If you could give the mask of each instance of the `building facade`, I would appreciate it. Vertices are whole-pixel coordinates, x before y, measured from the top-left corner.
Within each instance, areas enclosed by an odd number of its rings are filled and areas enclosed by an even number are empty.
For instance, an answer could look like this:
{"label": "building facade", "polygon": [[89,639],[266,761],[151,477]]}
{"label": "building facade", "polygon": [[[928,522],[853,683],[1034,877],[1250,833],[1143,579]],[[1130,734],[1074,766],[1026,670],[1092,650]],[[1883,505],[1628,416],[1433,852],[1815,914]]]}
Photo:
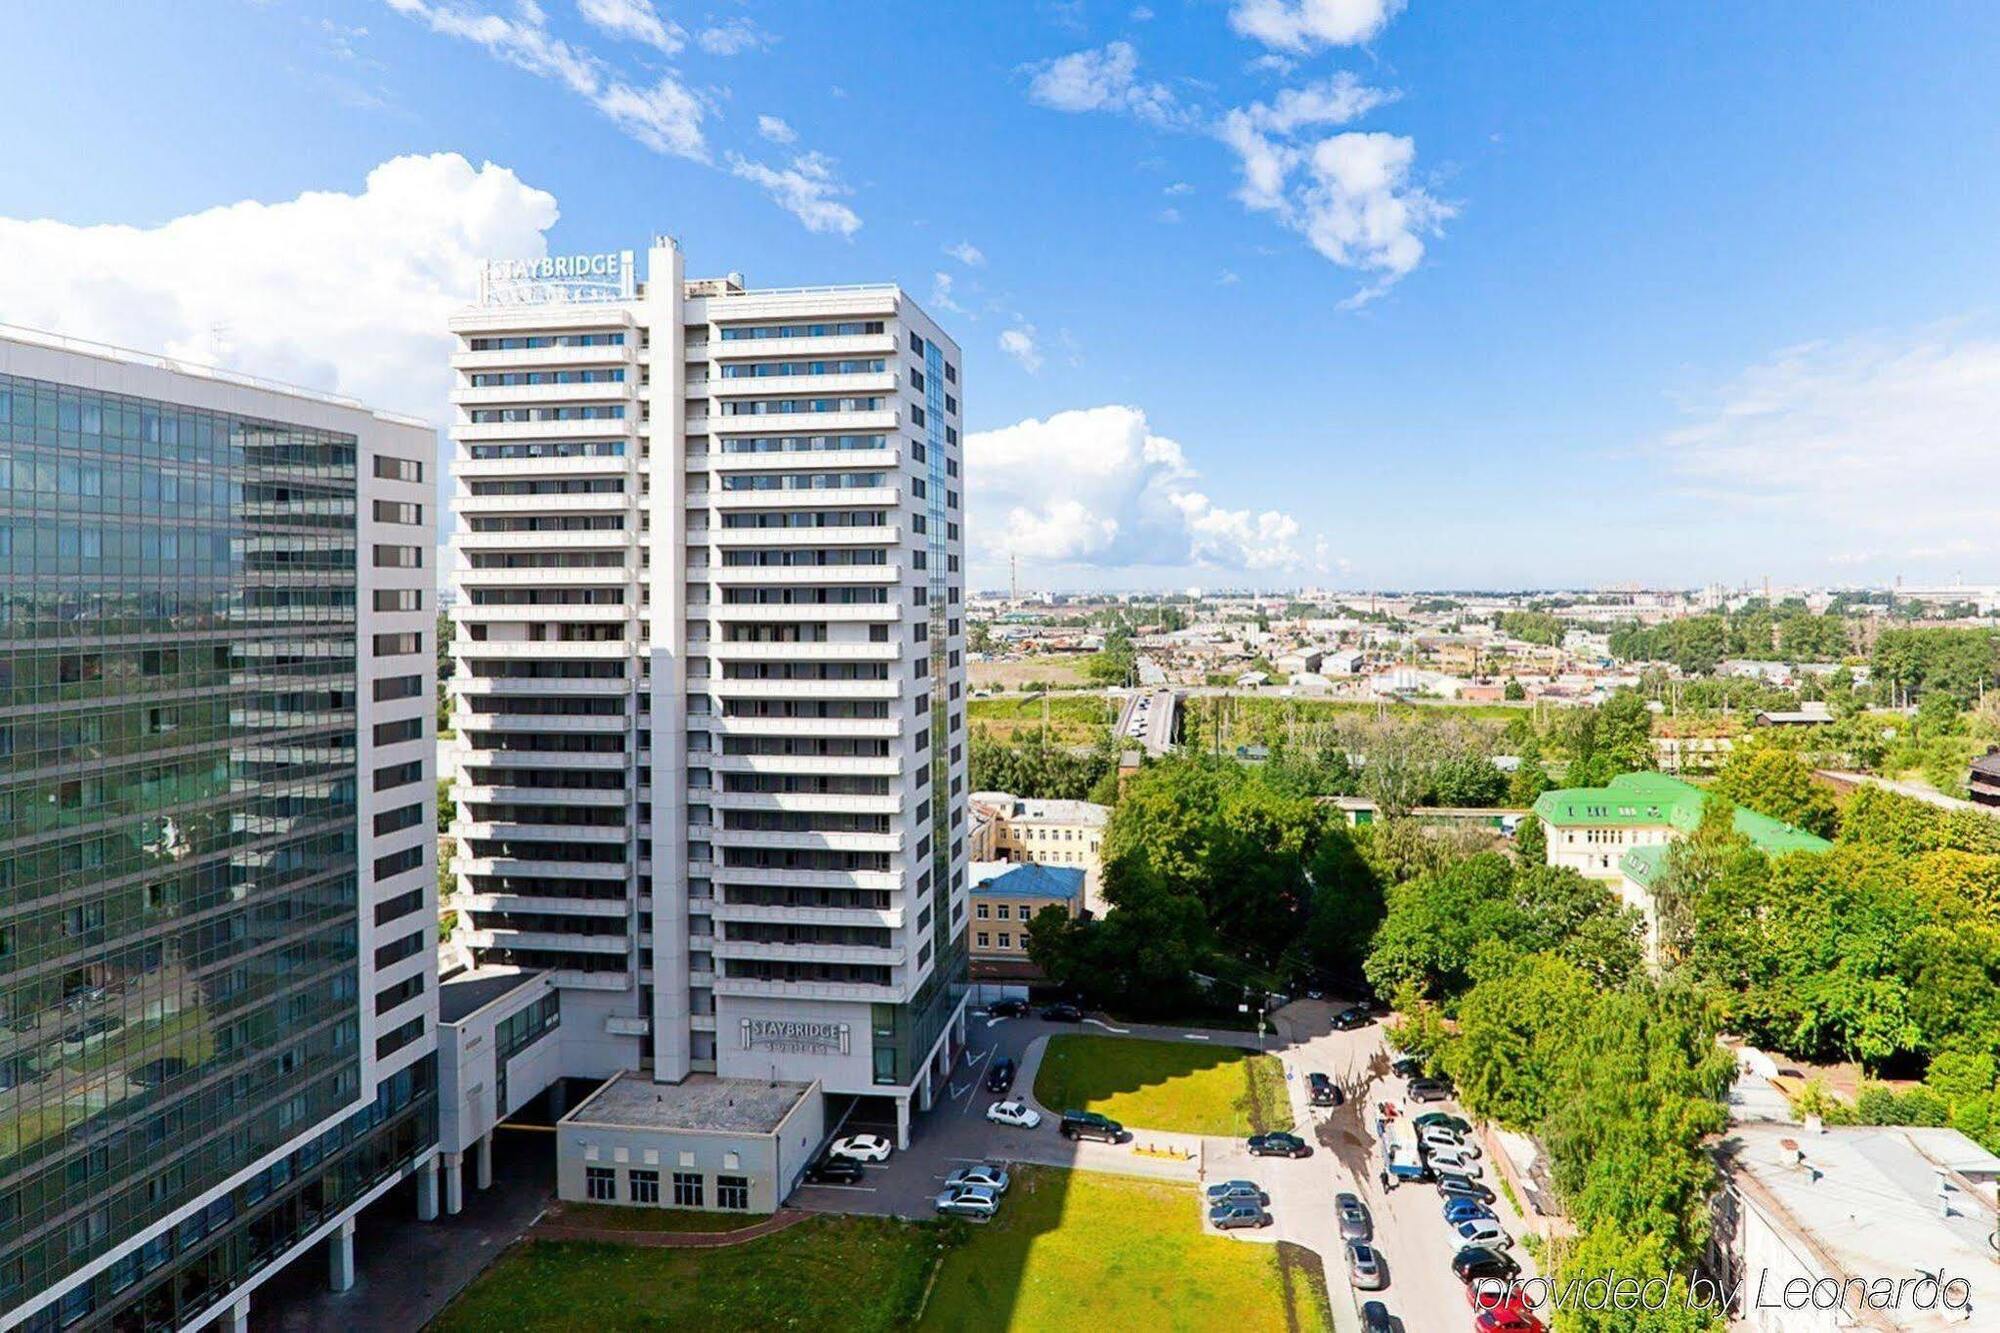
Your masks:
{"label": "building facade", "polygon": [[1083,908],[1086,874],[1082,868],[996,861],[972,864],[970,875],[972,920],[971,957],[975,977],[984,980],[1035,980],[1041,976],[1028,957],[1028,925],[1042,909],[1054,906],[1073,919]]}
{"label": "building facade", "polygon": [[179,1328],[245,1320],[250,1290],[314,1242],[328,1239],[331,1280],[351,1281],[354,1213],[406,1174],[432,1166],[435,1140],[434,595],[434,432],[347,401],[25,331],[0,331],[0,1028],[0,1327]]}
{"label": "building facade", "polygon": [[461,934],[477,965],[545,969],[561,994],[565,1075],[598,1077],[643,1068],[665,1083],[700,1074],[786,1080],[895,1101],[899,1123],[929,1099],[963,1030],[966,954],[961,362],[957,345],[895,285],[752,291],[737,277],[688,281],[678,246],[663,238],[639,261],[631,252],[489,266],[480,304],[457,317],[454,725],[461,739],[457,869]]}

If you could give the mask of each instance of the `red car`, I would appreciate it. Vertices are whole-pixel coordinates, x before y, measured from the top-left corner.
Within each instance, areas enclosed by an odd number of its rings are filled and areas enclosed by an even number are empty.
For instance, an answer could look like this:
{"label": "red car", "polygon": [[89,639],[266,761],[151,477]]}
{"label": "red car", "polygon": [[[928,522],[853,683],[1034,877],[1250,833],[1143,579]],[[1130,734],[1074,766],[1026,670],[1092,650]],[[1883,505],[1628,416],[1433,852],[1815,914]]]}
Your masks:
{"label": "red car", "polygon": [[1467,1299],[1475,1313],[1472,1327],[1476,1333],[1544,1333],[1545,1326],[1532,1311],[1518,1290],[1502,1290],[1487,1283],[1475,1282],[1466,1285]]}

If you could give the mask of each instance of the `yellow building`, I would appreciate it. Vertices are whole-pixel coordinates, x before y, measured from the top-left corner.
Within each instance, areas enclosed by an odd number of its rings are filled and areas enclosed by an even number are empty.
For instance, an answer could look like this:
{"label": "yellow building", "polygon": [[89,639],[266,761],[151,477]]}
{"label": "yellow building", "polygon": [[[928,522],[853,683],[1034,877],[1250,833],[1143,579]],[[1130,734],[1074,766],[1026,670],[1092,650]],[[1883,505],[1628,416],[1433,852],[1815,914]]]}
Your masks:
{"label": "yellow building", "polygon": [[1082,908],[1085,875],[1081,868],[1045,866],[1038,863],[973,862],[969,895],[972,917],[970,925],[970,956],[975,978],[1029,980],[1036,975],[1027,953],[1027,927],[1037,913],[1053,905],[1074,918]]}

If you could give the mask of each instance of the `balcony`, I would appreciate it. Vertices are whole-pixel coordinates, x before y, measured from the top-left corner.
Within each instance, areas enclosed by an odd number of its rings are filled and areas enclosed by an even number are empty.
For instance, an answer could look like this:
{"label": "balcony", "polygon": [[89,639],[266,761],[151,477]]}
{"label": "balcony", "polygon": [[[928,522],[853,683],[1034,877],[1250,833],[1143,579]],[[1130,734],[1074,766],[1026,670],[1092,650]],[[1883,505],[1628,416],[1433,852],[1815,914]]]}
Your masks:
{"label": "balcony", "polygon": [[634,689],[634,681],[622,678],[595,678],[581,679],[490,677],[460,675],[452,678],[451,693],[468,697],[494,695],[521,697],[585,695],[630,695]]}
{"label": "balcony", "polygon": [[[848,527],[768,528],[732,528],[716,526],[688,532],[689,541],[721,547],[747,547],[761,549],[780,547],[873,546],[887,547],[901,545],[902,529],[898,524]],[[800,504],[808,507],[813,502],[802,498]],[[812,492],[793,492],[803,497]]]}
{"label": "balcony", "polygon": [[897,853],[904,849],[904,835],[900,830],[887,832],[780,832],[744,829],[717,829],[707,837],[716,846]]}
{"label": "balcony", "polygon": [[726,490],[714,488],[704,492],[689,491],[687,504],[711,506],[721,509],[832,507],[894,508],[901,503],[899,488],[895,484],[876,487],[776,490]]}
{"label": "balcony", "polygon": [[459,638],[453,641],[454,655],[462,660],[536,660],[618,659],[631,656],[638,650],[635,644],[622,640],[602,641],[518,640],[500,641]]}
{"label": "balcony", "polygon": [[754,773],[794,775],[839,775],[896,777],[901,773],[902,760],[896,757],[835,757],[796,755],[732,755],[716,753],[708,756],[707,765],[713,772]]}
{"label": "balcony", "polygon": [[469,840],[488,840],[505,838],[557,843],[586,844],[602,846],[622,846],[630,841],[631,830],[623,824],[608,827],[566,824],[539,824],[519,822],[476,822],[462,817],[450,826],[450,835],[462,842]]}
{"label": "balcony", "polygon": [[[497,569],[474,569],[461,562],[450,571],[452,581],[462,588],[479,587],[564,586],[625,586],[638,578],[635,566],[622,564],[598,567],[544,567]],[[468,603],[460,602],[460,608],[470,609]]]}
{"label": "balcony", "polygon": [[623,808],[628,802],[628,793],[622,789],[604,790],[581,790],[576,788],[527,785],[483,786],[460,782],[456,787],[456,797],[462,808],[467,805],[490,802],[515,803],[603,808]]}
{"label": "balcony", "polygon": [[861,925],[900,929],[904,922],[904,909],[899,907],[887,909],[749,905],[716,903],[712,915],[717,921],[764,922],[787,924]]}
{"label": "balcony", "polygon": [[587,862],[534,860],[506,857],[480,857],[461,854],[453,862],[453,870],[463,883],[469,877],[488,875],[531,876],[555,879],[625,882],[629,867],[623,864]]}
{"label": "balcony", "polygon": [[864,357],[892,358],[898,355],[899,349],[895,334],[885,332],[880,334],[866,334],[820,337],[753,339],[729,339],[713,338],[704,345],[704,357],[715,360],[770,360],[790,358],[829,359]]}
{"label": "balcony", "polygon": [[712,566],[709,571],[709,581],[715,585],[846,585],[892,583],[900,582],[904,572],[901,563],[889,562],[880,564],[840,565]]}
{"label": "balcony", "polygon": [[900,815],[904,808],[904,798],[899,794],[869,795],[802,793],[728,792],[711,788],[706,797],[715,808],[752,811],[822,812]]}
{"label": "balcony", "polygon": [[627,901],[616,899],[605,900],[539,896],[522,894],[496,894],[461,893],[452,900],[451,906],[466,911],[513,912],[615,918],[625,918],[630,906]]}
{"label": "balcony", "polygon": [[[475,422],[468,419],[456,421],[450,428],[450,438],[457,442],[502,442],[516,440],[600,439],[605,440],[629,440],[638,433],[642,424],[637,411],[629,411],[624,418],[605,418],[574,420]],[[636,446],[628,444],[628,454],[636,454]]]}
{"label": "balcony", "polygon": [[463,929],[453,936],[471,948],[500,948],[533,949],[578,953],[625,955],[630,942],[624,934],[602,935],[584,935],[559,932]]}
{"label": "balcony", "polygon": [[817,622],[840,623],[871,622],[900,622],[906,614],[906,607],[899,602],[829,605],[744,605],[711,600],[688,606],[687,615],[692,620],[708,619],[718,622],[760,623],[789,623],[807,619]]}
{"label": "balcony", "polygon": [[504,406],[564,403],[596,403],[637,401],[637,376],[635,371],[626,382],[592,382],[531,385],[475,386],[466,383],[451,390],[450,401],[456,405],[466,407]]}
{"label": "balcony", "polygon": [[[801,396],[844,397],[864,395],[892,398],[899,390],[894,360],[889,362],[890,369],[874,372],[744,378],[713,376],[708,385],[715,395],[737,397],[778,397]],[[784,414],[785,415],[842,415],[837,413],[816,414]]]}
{"label": "balcony", "polygon": [[[711,640],[701,649],[712,659],[726,661],[898,661],[904,656],[904,645],[898,642],[814,643],[768,643],[717,641]],[[810,609],[793,608],[795,619],[808,618]]]}
{"label": "balcony", "polygon": [[458,756],[461,767],[512,766],[531,766],[550,769],[621,771],[627,767],[631,756],[618,753],[605,754],[581,752],[521,750],[477,750],[459,749]]}
{"label": "balcony", "polygon": [[525,514],[618,511],[636,507],[637,495],[617,492],[537,495],[485,495],[459,494],[454,501],[455,510],[463,514]]}
{"label": "balcony", "polygon": [[852,983],[773,981],[716,976],[711,985],[717,996],[770,997],[796,999],[840,999],[886,1003],[895,1002],[903,998],[905,987],[895,982],[878,986]]}
{"label": "balcony", "polygon": [[460,350],[453,353],[451,363],[452,369],[462,371],[529,370],[553,367],[592,367],[626,365],[633,367],[629,375],[636,380],[636,334],[628,332],[627,344],[483,351]]}
{"label": "balcony", "polygon": [[789,943],[725,940],[716,942],[715,956],[726,959],[831,962],[892,966],[898,966],[908,959],[908,949],[900,946],[882,947],[805,942]]}
{"label": "balcony", "polygon": [[[452,463],[453,476],[457,479],[519,477],[547,477],[577,475],[629,474],[633,458],[623,455],[592,455],[509,459],[475,459],[468,456],[456,457]],[[628,454],[636,455],[637,449],[629,449]]]}
{"label": "balcony", "polygon": [[[863,699],[892,700],[901,698],[910,682],[895,678],[878,681],[752,680],[726,679],[718,674],[701,683],[707,693],[726,698],[836,699]],[[807,654],[795,654],[801,660],[809,659]]]}
{"label": "balcony", "polygon": [[[902,734],[903,722],[899,717],[868,718],[712,717],[706,726],[718,736],[827,736],[892,738]],[[691,717],[688,726],[699,725]]]}
{"label": "balcony", "polygon": [[[463,741],[467,732],[511,732],[623,734],[631,720],[623,715],[584,715],[578,716],[485,712],[473,711],[468,704],[458,703],[452,711],[453,724]],[[532,751],[484,751],[490,755],[522,753],[533,756],[551,752]]]}
{"label": "balcony", "polygon": [[899,412],[891,407],[874,410],[774,413],[733,415],[714,412],[708,419],[707,431],[712,434],[865,434],[894,432],[899,426]]}

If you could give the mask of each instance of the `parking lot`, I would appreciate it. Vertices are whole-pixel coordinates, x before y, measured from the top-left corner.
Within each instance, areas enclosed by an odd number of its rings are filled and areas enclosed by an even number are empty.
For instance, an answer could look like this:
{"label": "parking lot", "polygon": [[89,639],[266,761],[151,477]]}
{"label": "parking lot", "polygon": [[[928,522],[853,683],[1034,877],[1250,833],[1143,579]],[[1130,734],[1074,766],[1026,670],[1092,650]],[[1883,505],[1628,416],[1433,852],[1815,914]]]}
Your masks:
{"label": "parking lot", "polygon": [[[991,1021],[977,1014],[968,1019],[968,1049],[933,1109],[913,1119],[910,1148],[867,1168],[859,1185],[802,1185],[791,1202],[812,1210],[933,1217],[933,1200],[948,1173],[971,1162],[1034,1163],[1201,1182],[1241,1178],[1256,1181],[1271,1197],[1272,1227],[1227,1233],[1243,1243],[1296,1242],[1322,1255],[1337,1328],[1358,1330],[1360,1302],[1381,1299],[1408,1333],[1471,1327],[1471,1307],[1449,1265],[1458,1248],[1433,1185],[1408,1183],[1385,1189],[1373,1123],[1380,1102],[1402,1102],[1407,1083],[1390,1071],[1390,1055],[1378,1024],[1347,1032],[1329,1031],[1329,1004],[1300,1000],[1283,1011],[1267,1048],[1283,1062],[1299,1133],[1315,1146],[1308,1159],[1252,1157],[1241,1140],[1139,1132],[1144,1140],[1193,1150],[1192,1161],[1140,1157],[1132,1146],[1063,1141],[1051,1114],[1033,1131],[993,1124],[983,1114],[996,1096],[983,1085],[991,1061],[1005,1056],[1021,1064],[1037,1037],[1066,1032],[1117,1032],[1100,1024],[1047,1023],[1037,1018]],[[1349,1287],[1333,1197],[1342,1191],[1355,1193],[1369,1209],[1389,1282],[1381,1292],[1356,1293]],[[1307,1106],[1306,1079],[1313,1071],[1329,1075],[1346,1095],[1342,1106],[1323,1110]],[[1502,1198],[1491,1207],[1517,1242],[1526,1228]],[[1195,1036],[1175,1029],[1131,1029],[1129,1035],[1173,1040]],[[1008,1098],[1029,1098],[1034,1069],[1024,1068]],[[857,1120],[841,1127],[840,1134],[882,1129]],[[1210,1034],[1208,1039],[1256,1044],[1250,1035]],[[1533,1266],[1518,1242],[1512,1253],[1529,1273]],[[1415,1108],[1457,1112],[1455,1102]]]}

